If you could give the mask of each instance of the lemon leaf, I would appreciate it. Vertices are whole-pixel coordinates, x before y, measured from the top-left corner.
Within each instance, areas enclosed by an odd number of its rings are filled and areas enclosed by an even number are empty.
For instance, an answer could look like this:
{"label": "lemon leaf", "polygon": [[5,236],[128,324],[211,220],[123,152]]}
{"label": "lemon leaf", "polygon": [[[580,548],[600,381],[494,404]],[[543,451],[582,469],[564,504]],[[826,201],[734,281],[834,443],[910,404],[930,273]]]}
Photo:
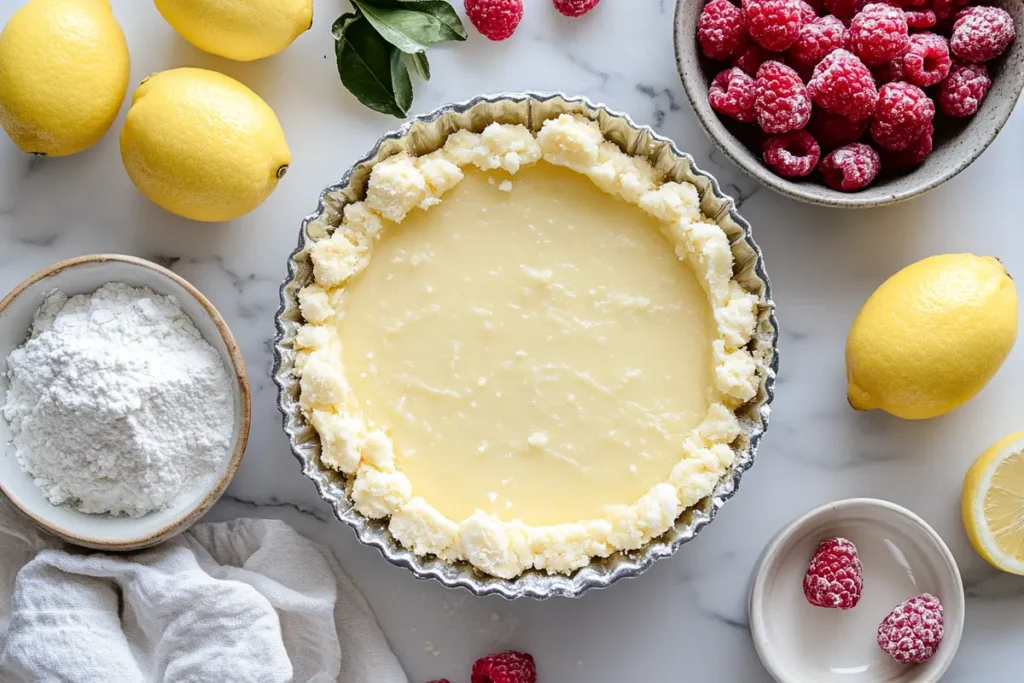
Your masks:
{"label": "lemon leaf", "polygon": [[339,18],[331,29],[336,41],[336,55],[339,74],[343,85],[362,103],[373,110],[403,119],[407,114],[413,98],[411,79],[400,50],[382,37],[364,17],[352,14],[346,14]]}
{"label": "lemon leaf", "polygon": [[410,70],[416,72],[418,76],[424,80],[429,81],[430,77],[430,67],[425,52],[419,52],[411,54],[405,54],[404,56],[406,63]]}
{"label": "lemon leaf", "polygon": [[432,44],[441,42],[466,40],[467,35],[461,20],[449,3],[442,0],[353,0],[353,3],[383,37],[404,52],[411,54],[423,51]]}

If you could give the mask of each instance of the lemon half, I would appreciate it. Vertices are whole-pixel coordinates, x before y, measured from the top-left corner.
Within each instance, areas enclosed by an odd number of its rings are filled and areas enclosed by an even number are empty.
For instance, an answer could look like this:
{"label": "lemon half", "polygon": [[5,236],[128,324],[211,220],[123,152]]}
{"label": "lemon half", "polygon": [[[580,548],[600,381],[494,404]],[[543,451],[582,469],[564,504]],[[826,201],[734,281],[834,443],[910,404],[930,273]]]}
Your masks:
{"label": "lemon half", "polygon": [[1024,431],[1012,434],[985,451],[970,468],[965,478],[962,496],[962,516],[966,531],[975,550],[990,563],[1003,571],[1024,576]]}

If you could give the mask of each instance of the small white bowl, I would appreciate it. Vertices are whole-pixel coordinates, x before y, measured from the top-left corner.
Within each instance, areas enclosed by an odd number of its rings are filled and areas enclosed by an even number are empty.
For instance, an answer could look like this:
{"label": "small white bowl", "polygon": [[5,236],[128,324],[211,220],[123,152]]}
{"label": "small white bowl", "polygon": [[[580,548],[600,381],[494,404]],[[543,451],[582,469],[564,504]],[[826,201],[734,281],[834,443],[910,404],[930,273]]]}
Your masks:
{"label": "small white bowl", "polygon": [[109,282],[123,282],[136,287],[148,287],[158,294],[174,296],[203,336],[220,354],[226,367],[236,378],[233,391],[236,419],[232,451],[215,476],[181,495],[171,507],[136,518],[85,514],[70,506],[53,506],[15,460],[9,424],[0,416],[0,489],[15,506],[43,529],[75,544],[110,551],[131,550],[154,545],[186,529],[203,515],[222,494],[239,466],[247,442],[250,420],[250,395],[245,365],[240,351],[224,320],[208,300],[183,278],[161,266],[139,258],[119,255],[93,255],[61,261],[33,275],[0,300],[0,404],[8,389],[6,357],[27,338],[33,316],[48,292],[57,288],[69,296],[92,292]]}
{"label": "small white bowl", "polygon": [[[958,567],[946,544],[930,526],[914,513],[890,502],[873,499],[849,499],[822,506],[793,521],[768,544],[755,568],[749,599],[750,627],[755,647],[766,669],[780,683],[933,683],[939,681],[952,662],[962,637],[965,608],[964,593]],[[876,628],[898,603],[926,592],[938,597],[944,608],[944,637],[934,657],[924,664],[904,665],[893,661],[876,643]],[[838,536],[848,538],[856,545],[865,571],[862,599],[853,610],[843,611],[810,606],[803,593],[802,581],[809,562],[821,541]]]}

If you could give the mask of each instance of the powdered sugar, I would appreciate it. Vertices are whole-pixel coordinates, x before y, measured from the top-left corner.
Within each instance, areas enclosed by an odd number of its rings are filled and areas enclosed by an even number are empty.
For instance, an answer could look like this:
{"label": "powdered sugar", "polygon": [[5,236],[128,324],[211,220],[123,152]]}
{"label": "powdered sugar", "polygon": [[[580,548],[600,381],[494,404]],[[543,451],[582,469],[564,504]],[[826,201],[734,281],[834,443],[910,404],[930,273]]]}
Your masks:
{"label": "powdered sugar", "polygon": [[84,512],[136,516],[169,506],[177,495],[216,471],[230,451],[235,419],[231,379],[218,353],[207,343],[174,298],[119,283],[109,283],[92,294],[67,298],[62,292],[51,292],[35,315],[29,339],[7,358],[10,387],[1,412],[11,425],[17,460],[53,505],[70,504]]}

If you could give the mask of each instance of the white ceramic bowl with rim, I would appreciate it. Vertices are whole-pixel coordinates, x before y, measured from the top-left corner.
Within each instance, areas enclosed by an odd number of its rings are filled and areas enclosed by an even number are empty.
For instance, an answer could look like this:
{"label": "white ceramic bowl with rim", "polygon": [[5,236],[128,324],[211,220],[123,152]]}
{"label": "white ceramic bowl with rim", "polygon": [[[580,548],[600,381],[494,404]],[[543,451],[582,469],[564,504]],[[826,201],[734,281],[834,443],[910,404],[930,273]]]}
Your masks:
{"label": "white ceramic bowl with rim", "polygon": [[[749,598],[750,628],[756,650],[769,673],[780,683],[934,683],[940,680],[955,656],[963,632],[965,601],[959,568],[945,543],[923,519],[901,506],[883,500],[860,498],[833,502],[809,512],[788,525],[769,543],[755,567]],[[906,665],[895,662],[877,646],[877,627],[898,603],[926,592],[938,597],[944,608],[944,636],[934,656],[926,663]],[[862,597],[855,608],[847,611],[810,606],[803,593],[802,582],[809,562],[821,541],[840,535],[855,543],[865,571]]]}
{"label": "white ceramic bowl with rim", "polygon": [[94,292],[108,282],[123,282],[135,287],[148,287],[158,294],[174,296],[205,339],[218,351],[233,381],[235,425],[231,452],[214,475],[180,495],[170,507],[136,518],[87,514],[65,505],[53,506],[16,461],[9,424],[0,416],[0,489],[16,507],[42,529],[78,545],[110,551],[132,550],[157,544],[185,530],[201,517],[222,494],[239,466],[247,443],[250,421],[250,391],[242,355],[226,323],[210,302],[188,282],[168,269],[140,258],[120,255],[92,255],[65,260],[41,270],[17,286],[0,301],[0,404],[8,389],[6,357],[26,340],[34,314],[48,292],[58,289],[69,296]]}

